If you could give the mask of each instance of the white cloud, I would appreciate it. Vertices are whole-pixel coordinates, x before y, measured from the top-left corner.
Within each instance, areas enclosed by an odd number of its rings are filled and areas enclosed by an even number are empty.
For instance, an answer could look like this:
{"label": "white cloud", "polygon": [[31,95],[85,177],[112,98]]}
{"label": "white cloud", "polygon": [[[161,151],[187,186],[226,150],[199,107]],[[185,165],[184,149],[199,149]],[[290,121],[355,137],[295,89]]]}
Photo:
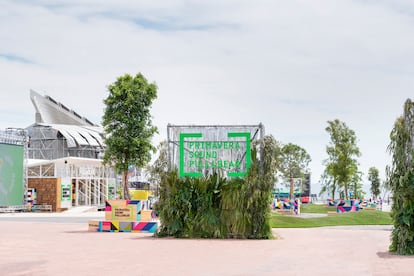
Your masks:
{"label": "white cloud", "polygon": [[324,129],[328,120],[339,119],[356,131],[362,153],[361,168],[365,174],[370,166],[376,166],[383,172],[388,160],[385,150],[389,140],[388,136],[395,118],[401,114],[404,101],[411,96],[414,86],[412,75],[414,68],[414,5],[409,1],[224,1],[94,1],[3,1],[0,6],[0,69],[2,73],[0,111],[0,129],[11,126],[24,127],[34,122],[34,110],[29,99],[29,88],[53,97],[95,122],[99,123],[103,112],[103,100],[107,95],[106,87],[122,74],[142,72],[149,80],[156,82],[159,88],[158,97],[153,107],[154,123],[161,129],[157,141],[165,138],[166,124],[249,124],[263,122],[267,132],[283,142],[296,143],[308,150],[312,157],[313,182],[317,181],[323,169],[321,162],[326,158],[325,147],[329,139]]}

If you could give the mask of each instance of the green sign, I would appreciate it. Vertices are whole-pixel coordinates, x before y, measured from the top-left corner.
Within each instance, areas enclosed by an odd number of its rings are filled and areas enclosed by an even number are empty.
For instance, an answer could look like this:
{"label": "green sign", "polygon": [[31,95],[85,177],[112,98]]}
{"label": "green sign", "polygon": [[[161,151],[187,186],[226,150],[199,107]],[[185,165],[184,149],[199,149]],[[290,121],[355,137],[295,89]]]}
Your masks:
{"label": "green sign", "polygon": [[71,201],[72,199],[71,184],[61,184],[61,202],[67,201]]}
{"label": "green sign", "polygon": [[107,198],[110,199],[115,199],[116,197],[116,189],[115,184],[111,183],[108,183],[107,190]]}
{"label": "green sign", "polygon": [[0,205],[19,205],[23,204],[23,197],[24,193],[23,188],[23,163],[24,151],[23,146],[19,145],[15,145],[3,144],[0,143]]}
{"label": "green sign", "polygon": [[226,170],[229,177],[242,177],[246,175],[250,166],[251,161],[250,144],[250,132],[227,132],[227,140],[223,141],[203,141],[203,133],[180,133],[180,163],[179,165],[180,177],[190,176],[191,177],[200,177],[203,175],[202,170],[212,170],[219,169]]}

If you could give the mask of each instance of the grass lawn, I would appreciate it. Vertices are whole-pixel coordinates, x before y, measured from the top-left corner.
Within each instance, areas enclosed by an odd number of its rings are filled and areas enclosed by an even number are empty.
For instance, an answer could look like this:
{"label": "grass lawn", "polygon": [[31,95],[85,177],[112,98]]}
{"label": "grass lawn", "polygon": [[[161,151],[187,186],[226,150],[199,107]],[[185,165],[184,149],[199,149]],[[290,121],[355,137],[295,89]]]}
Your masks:
{"label": "grass lawn", "polygon": [[[334,226],[359,225],[388,225],[392,224],[390,213],[373,210],[360,210],[362,211],[355,212],[341,213],[334,215],[316,218],[299,218],[301,217],[283,215],[272,213],[271,222],[272,228],[306,228],[311,227]],[[302,208],[300,212],[307,213],[326,213],[329,211],[336,211],[336,207],[332,210],[322,205],[311,205],[310,203],[309,208]],[[314,207],[316,211],[309,211]],[[325,212],[322,212],[322,207],[325,208]]]}
{"label": "grass lawn", "polygon": [[322,205],[318,204],[302,204],[301,207],[301,213],[325,213],[325,215],[328,211],[331,212],[336,212],[336,206],[327,206],[326,204]]}

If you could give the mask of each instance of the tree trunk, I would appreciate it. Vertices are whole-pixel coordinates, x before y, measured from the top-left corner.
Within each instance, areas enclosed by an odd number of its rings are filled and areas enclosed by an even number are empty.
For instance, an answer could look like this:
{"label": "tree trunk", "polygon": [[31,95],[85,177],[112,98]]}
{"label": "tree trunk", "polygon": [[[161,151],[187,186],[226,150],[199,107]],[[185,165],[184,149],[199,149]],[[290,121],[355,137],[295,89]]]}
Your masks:
{"label": "tree trunk", "polygon": [[123,192],[123,199],[129,200],[130,198],[129,190],[128,179],[128,172],[123,172],[122,180]]}
{"label": "tree trunk", "polygon": [[348,189],[347,185],[348,184],[344,185],[344,188],[345,196],[344,196],[346,200],[349,200]]}
{"label": "tree trunk", "polygon": [[335,180],[333,181],[332,192],[332,200],[336,199],[335,198],[336,186],[337,185]]}
{"label": "tree trunk", "polygon": [[291,200],[294,199],[294,179],[292,176],[290,179],[290,198]]}

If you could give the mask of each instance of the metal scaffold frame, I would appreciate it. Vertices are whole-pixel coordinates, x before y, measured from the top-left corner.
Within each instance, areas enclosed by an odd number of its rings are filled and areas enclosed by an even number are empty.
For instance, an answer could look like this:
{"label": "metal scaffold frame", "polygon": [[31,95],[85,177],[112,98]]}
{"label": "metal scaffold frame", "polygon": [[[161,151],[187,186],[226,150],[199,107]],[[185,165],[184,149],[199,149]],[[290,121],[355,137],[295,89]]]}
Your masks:
{"label": "metal scaffold frame", "polygon": [[[222,158],[224,160],[239,160],[240,162],[236,170],[247,172],[247,162],[243,164],[243,161],[249,159],[246,157],[248,145],[254,145],[257,149],[260,165],[262,168],[262,143],[265,133],[264,124],[260,123],[256,125],[177,125],[167,124],[167,139],[168,169],[179,168],[181,173],[181,168],[188,175],[210,175],[218,172],[221,176],[228,177],[230,173],[234,175],[234,172],[229,172],[236,167],[220,167],[219,163],[209,162],[202,163],[192,166],[183,161],[187,156],[188,160],[198,154],[198,160],[213,160]],[[214,142],[221,146],[232,145],[236,142],[227,142],[228,138],[232,133],[233,141],[237,141],[238,148],[233,148],[230,150],[221,152],[214,149]],[[189,145],[193,144],[192,151],[185,147],[184,143],[181,139],[182,136],[187,137]],[[183,146],[181,150],[180,142]],[[251,144],[258,141],[259,143]],[[205,159],[202,154],[205,154]],[[250,139],[248,142],[246,138]]]}
{"label": "metal scaffold frame", "polygon": [[44,159],[51,160],[69,156],[89,158],[98,158],[103,153],[104,149],[102,145],[96,144],[95,145],[74,143],[74,146],[69,147],[67,138],[57,129],[52,126],[42,125],[35,125],[28,128],[29,141],[28,154],[29,159]]}

